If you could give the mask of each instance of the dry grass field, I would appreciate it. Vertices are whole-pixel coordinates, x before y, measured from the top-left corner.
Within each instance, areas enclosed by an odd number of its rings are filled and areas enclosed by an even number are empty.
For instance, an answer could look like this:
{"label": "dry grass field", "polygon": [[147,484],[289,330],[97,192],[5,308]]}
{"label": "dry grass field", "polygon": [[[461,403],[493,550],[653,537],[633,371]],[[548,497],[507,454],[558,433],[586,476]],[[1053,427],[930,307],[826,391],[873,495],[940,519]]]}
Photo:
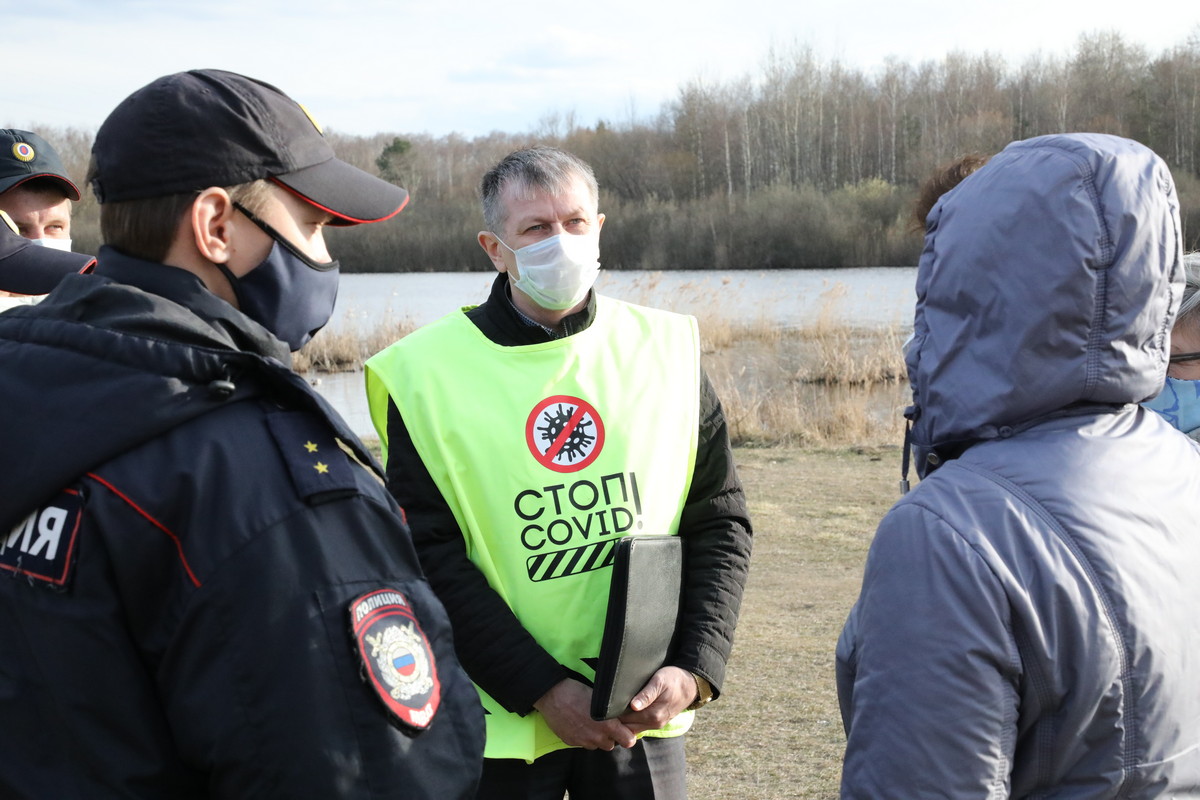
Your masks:
{"label": "dry grass field", "polygon": [[898,497],[900,447],[820,449],[779,446],[737,450],[739,471],[746,488],[756,536],[750,575],[722,698],[699,712],[688,739],[690,800],[756,800],[837,798],[844,739],[834,685],[834,649],[842,624],[858,593],[865,554],[877,522]]}

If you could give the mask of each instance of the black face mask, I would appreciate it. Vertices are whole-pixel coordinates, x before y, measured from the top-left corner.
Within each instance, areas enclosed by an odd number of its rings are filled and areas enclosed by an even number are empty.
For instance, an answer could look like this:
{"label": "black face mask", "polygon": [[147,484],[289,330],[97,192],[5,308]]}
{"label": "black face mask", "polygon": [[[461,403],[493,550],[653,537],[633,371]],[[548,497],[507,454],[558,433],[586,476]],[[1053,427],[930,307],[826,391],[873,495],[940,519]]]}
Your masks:
{"label": "black face mask", "polygon": [[322,263],[312,260],[273,228],[235,202],[235,207],[274,240],[274,245],[264,261],[244,276],[237,278],[222,264],[215,264],[230,282],[242,312],[256,321],[296,351],[309,341],[329,320],[333,312],[339,281],[339,264],[338,260]]}

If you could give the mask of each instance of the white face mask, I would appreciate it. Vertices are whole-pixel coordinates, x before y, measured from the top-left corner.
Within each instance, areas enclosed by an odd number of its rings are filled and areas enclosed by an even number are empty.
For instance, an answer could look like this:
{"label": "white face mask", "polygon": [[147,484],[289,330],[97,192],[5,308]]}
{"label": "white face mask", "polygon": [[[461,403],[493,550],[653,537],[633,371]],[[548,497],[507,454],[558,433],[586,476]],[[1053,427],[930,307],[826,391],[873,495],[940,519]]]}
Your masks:
{"label": "white face mask", "polygon": [[35,304],[41,301],[47,295],[13,296],[5,296],[0,292],[0,312],[13,308],[22,306]]}
{"label": "white face mask", "polygon": [[597,278],[599,270],[599,230],[594,230],[586,234],[558,234],[515,251],[496,236],[498,242],[515,254],[518,277],[515,281],[510,277],[511,285],[521,291],[542,308],[555,311],[571,308],[585,298]]}
{"label": "white face mask", "polygon": [[41,238],[29,240],[36,245],[67,252],[71,252],[72,242],[70,238],[65,239],[57,238]]}

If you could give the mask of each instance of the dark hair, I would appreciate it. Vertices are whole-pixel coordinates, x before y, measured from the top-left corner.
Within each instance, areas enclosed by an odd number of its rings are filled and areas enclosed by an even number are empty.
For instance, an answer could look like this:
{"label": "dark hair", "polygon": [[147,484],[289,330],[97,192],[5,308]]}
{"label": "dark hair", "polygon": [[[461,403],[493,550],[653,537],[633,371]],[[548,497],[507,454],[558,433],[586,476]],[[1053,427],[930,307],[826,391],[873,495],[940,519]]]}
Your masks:
{"label": "dark hair", "polygon": [[[197,191],[158,197],[105,203],[100,205],[100,228],[102,242],[132,257],[155,262],[164,261],[175,238],[179,226],[198,195]],[[270,184],[265,179],[227,188],[231,198],[254,213],[262,211],[264,197]]]}
{"label": "dark hair", "polygon": [[978,154],[968,154],[940,167],[921,184],[913,204],[910,228],[912,232],[925,233],[928,214],[941,196],[956,186],[968,176],[986,164],[990,156]]}
{"label": "dark hair", "polygon": [[506,220],[505,214],[506,210],[500,200],[500,196],[505,186],[515,182],[526,190],[535,189],[557,194],[567,187],[573,177],[580,177],[586,185],[593,202],[598,202],[598,186],[593,170],[588,164],[571,153],[549,146],[535,146],[510,153],[483,176],[480,186],[480,194],[485,225],[491,232],[499,232]]}

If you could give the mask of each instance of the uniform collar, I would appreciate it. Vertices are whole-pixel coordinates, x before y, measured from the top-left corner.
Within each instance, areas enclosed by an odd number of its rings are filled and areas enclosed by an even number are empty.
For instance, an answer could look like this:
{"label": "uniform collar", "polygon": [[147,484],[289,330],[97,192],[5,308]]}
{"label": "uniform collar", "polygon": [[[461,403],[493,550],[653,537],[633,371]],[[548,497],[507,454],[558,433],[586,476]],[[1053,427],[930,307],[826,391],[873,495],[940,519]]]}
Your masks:
{"label": "uniform collar", "polygon": [[95,273],[114,281],[164,298],[184,307],[212,327],[220,330],[237,342],[239,348],[273,357],[285,365],[290,363],[289,347],[274,337],[264,328],[227,302],[211,292],[197,275],[186,270],[125,255],[111,246],[101,246]]}

